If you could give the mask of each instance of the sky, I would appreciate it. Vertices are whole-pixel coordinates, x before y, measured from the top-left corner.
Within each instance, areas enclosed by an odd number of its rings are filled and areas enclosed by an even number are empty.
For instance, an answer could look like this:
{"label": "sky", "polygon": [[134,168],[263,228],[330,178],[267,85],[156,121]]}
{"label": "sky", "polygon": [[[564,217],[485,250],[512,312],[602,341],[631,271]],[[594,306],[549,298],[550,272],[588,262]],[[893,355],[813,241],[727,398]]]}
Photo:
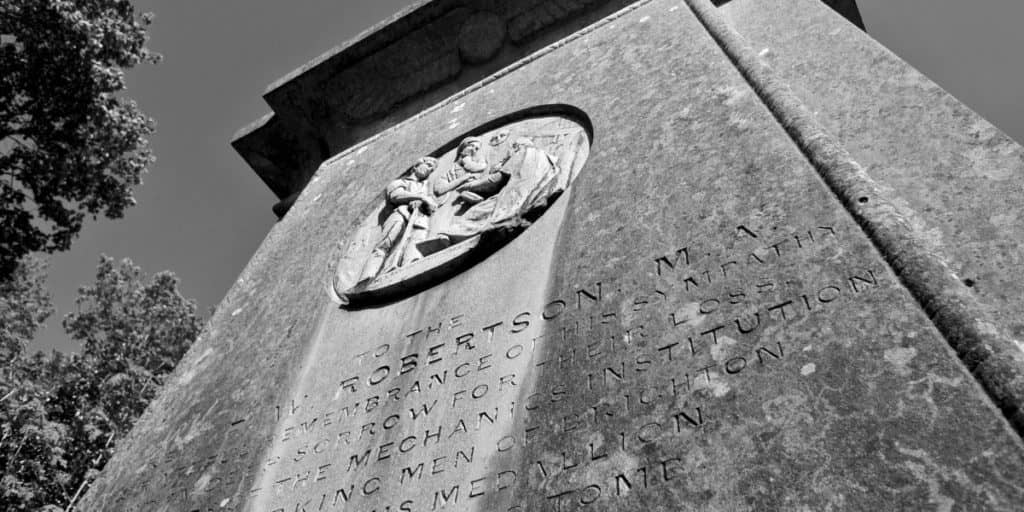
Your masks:
{"label": "sky", "polygon": [[[405,7],[410,0],[305,0],[298,2],[259,0],[219,0],[212,2],[179,2],[135,1],[138,11],[156,13],[148,46],[165,57],[159,65],[143,65],[129,73],[128,93],[157,123],[157,131],[149,138],[157,160],[136,192],[137,205],[120,220],[99,219],[87,224],[70,251],[50,257],[49,285],[57,311],[29,348],[76,352],[80,348],[64,334],[60,319],[73,309],[78,286],[94,282],[98,257],[130,258],[148,274],[170,269],[180,277],[182,294],[195,299],[203,316],[220,301],[276,220],[270,209],[277,199],[228,143],[236,130],[270,111],[260,96],[271,82]],[[986,0],[978,3],[959,0],[857,0],[868,33],[1015,139],[1024,142],[1024,32],[1018,28],[1024,17],[1024,3],[1019,0]]]}

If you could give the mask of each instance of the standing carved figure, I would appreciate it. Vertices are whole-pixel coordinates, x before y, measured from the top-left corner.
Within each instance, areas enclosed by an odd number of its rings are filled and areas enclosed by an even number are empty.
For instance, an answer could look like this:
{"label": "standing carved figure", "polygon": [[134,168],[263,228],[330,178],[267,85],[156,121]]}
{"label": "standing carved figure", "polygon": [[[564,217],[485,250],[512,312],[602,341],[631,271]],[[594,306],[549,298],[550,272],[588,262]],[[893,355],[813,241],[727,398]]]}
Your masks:
{"label": "standing carved figure", "polygon": [[381,227],[382,232],[381,237],[375,245],[360,274],[359,282],[367,281],[381,274],[417,260],[423,256],[417,249],[417,243],[425,239],[430,223],[430,216],[438,207],[436,197],[428,181],[429,176],[437,168],[437,159],[430,157],[422,157],[399,178],[389,183],[385,190],[386,209],[391,209]]}

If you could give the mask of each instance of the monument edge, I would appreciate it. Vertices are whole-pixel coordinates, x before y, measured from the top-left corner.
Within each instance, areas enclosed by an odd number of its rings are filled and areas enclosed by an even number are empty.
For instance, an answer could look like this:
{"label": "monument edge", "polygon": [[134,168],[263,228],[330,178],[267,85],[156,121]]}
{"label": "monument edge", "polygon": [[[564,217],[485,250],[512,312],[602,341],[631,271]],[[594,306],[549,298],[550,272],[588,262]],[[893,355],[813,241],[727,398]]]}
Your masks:
{"label": "monument edge", "polygon": [[805,155],[829,189],[853,218],[956,353],[1019,436],[1024,437],[1024,354],[1020,349],[1021,343],[1003,331],[939,254],[929,251],[919,228],[898,212],[891,198],[852,157],[837,139],[824,129],[785,82],[767,65],[762,62],[745,40],[716,9],[710,0],[685,0],[688,6],[790,137]]}

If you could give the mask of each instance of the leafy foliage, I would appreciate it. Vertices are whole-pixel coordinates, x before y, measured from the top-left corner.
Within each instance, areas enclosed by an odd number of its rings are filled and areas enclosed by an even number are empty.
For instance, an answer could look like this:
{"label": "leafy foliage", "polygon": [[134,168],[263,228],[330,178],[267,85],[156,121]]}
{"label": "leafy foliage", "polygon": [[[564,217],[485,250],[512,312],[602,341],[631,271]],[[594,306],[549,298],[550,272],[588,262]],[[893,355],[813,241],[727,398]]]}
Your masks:
{"label": "leafy foliage", "polygon": [[77,303],[79,311],[65,316],[64,326],[71,337],[83,343],[82,358],[91,373],[84,376],[74,394],[81,396],[88,395],[90,402],[99,405],[111,429],[118,434],[126,432],[151,399],[162,382],[162,376],[172,371],[201,329],[201,322],[194,302],[179,294],[177,278],[170,272],[159,272],[146,284],[140,269],[126,259],[117,266],[111,258],[103,257],[98,267],[96,284],[80,288]]}
{"label": "leafy foliage", "polygon": [[45,291],[46,265],[42,259],[27,256],[16,269],[9,280],[0,280],[0,364],[9,363],[20,355],[37,330],[54,311],[49,294]]}
{"label": "leafy foliage", "polygon": [[59,511],[78,498],[84,488],[111,455],[116,441],[125,435],[200,331],[201,322],[194,303],[180,295],[177,278],[169,272],[158,273],[149,280],[128,259],[118,263],[104,256],[100,261],[95,284],[79,288],[78,311],[65,316],[64,327],[72,338],[83,343],[82,354],[68,357],[56,352],[16,358],[0,377],[0,467],[4,468],[0,485],[0,510],[38,510],[48,506],[60,506]]}
{"label": "leafy foliage", "polygon": [[5,368],[2,384],[3,400],[0,404],[0,460],[4,470],[0,485],[0,506],[5,510],[36,510],[48,503],[69,495],[73,492],[73,478],[68,469],[66,454],[70,439],[68,426],[50,418],[49,410],[52,405],[52,389],[59,381],[68,360],[57,352],[49,355],[38,353],[30,358],[17,360]]}
{"label": "leafy foliage", "polygon": [[114,442],[128,430],[200,330],[194,304],[180,296],[174,274],[160,273],[147,282],[139,269],[126,260],[118,265],[108,258],[101,259],[95,284],[79,289],[78,311],[67,316],[64,325],[71,337],[84,343],[81,355],[65,356],[60,353],[25,355],[25,346],[54,309],[44,288],[46,265],[29,254],[67,250],[88,216],[120,217],[134,201],[132,191],[153,159],[146,139],[154,124],[132,101],[120,95],[125,87],[124,71],[142,62],[156,62],[160,57],[144,48],[150,15],[137,15],[129,0],[0,0],[0,359],[0,510],[62,510],[74,501],[110,455]]}
{"label": "leafy foliage", "polygon": [[87,215],[117,218],[133,203],[132,188],[141,182],[141,175],[152,160],[145,137],[152,132],[153,124],[132,101],[117,94],[125,88],[124,71],[141,62],[156,62],[160,57],[144,48],[149,15],[137,16],[129,0],[0,0],[0,99],[0,281],[13,274],[22,256],[36,251],[51,252],[68,249]]}

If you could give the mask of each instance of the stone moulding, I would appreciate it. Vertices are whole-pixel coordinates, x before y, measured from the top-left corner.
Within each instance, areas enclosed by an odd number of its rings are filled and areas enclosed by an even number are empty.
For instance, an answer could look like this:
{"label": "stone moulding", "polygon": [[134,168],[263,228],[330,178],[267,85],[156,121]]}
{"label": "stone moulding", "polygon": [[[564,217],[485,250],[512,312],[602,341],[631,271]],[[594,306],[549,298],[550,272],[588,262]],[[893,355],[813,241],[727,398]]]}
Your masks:
{"label": "stone moulding", "polygon": [[[279,218],[285,214],[321,163],[355,144],[416,114],[540,49],[589,26],[623,8],[638,3],[634,0],[531,0],[496,2],[489,0],[420,0],[399,14],[302,66],[269,86],[263,97],[273,112],[236,132],[231,144],[281,201],[273,207]],[[824,0],[830,7],[863,28],[854,0]]]}
{"label": "stone moulding", "polygon": [[412,116],[524,57],[629,5],[635,0],[529,0],[513,2],[495,2],[487,0],[439,0],[418,2],[395,17],[328,52],[272,84],[263,96],[274,113],[236,133],[231,144],[281,200],[274,208],[279,217],[284,214],[323,161],[353,145]]}
{"label": "stone moulding", "polygon": [[533,223],[566,191],[585,165],[593,136],[593,126],[584,112],[569,105],[555,104],[532,107],[493,119],[449,141],[428,156],[421,157],[385,187],[384,198],[351,237],[328,288],[331,299],[349,309],[394,300],[425,289],[463,271],[505,245]]}

